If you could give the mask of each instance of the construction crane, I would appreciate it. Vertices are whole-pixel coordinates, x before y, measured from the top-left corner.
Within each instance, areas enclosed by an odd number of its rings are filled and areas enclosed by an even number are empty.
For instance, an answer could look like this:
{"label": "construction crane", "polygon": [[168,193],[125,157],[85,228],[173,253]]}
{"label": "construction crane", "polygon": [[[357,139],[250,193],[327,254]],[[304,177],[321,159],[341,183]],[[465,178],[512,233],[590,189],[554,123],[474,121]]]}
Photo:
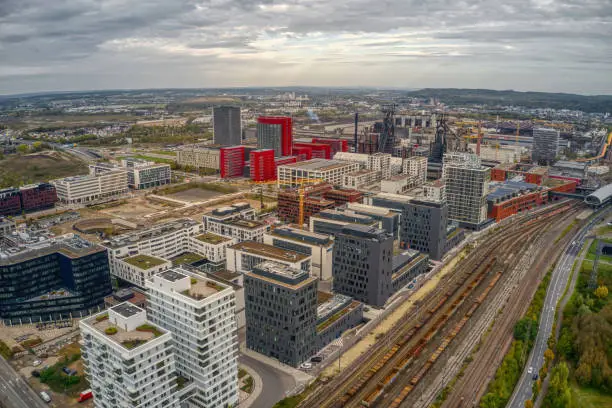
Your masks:
{"label": "construction crane", "polygon": [[317,178],[299,178],[289,183],[280,183],[278,184],[293,186],[294,184],[298,184],[298,191],[299,203],[298,207],[299,209],[298,216],[298,220],[299,228],[303,230],[304,218],[304,204],[306,189],[307,186],[327,182],[323,179]]}

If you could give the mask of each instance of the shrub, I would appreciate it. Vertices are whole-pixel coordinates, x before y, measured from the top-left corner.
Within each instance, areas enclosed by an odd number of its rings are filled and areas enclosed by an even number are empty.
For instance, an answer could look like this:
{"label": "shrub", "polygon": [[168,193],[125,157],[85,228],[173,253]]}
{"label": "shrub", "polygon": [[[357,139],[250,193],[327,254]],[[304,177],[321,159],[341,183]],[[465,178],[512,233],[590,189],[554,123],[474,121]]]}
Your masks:
{"label": "shrub", "polygon": [[118,330],[117,329],[116,327],[109,327],[105,329],[105,333],[108,335],[112,335],[116,334]]}

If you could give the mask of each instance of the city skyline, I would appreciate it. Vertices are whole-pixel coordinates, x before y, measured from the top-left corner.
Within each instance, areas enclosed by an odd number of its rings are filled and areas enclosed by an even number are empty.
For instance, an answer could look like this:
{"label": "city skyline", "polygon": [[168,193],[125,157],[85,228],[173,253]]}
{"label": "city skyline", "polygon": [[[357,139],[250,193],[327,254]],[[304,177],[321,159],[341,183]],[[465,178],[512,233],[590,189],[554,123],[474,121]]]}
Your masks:
{"label": "city skyline", "polygon": [[268,86],[327,86],[405,88],[448,87],[557,91],[584,94],[612,94],[612,78],[609,74],[612,50],[607,38],[612,34],[609,24],[610,10],[603,0],[577,4],[572,1],[536,0],[505,4],[496,1],[452,3],[388,1],[385,6],[358,0],[324,2],[320,0],[297,0],[282,2],[217,1],[206,4],[200,1],[182,0],[169,3],[155,0],[142,7],[130,0],[54,2],[50,5],[39,0],[18,1],[6,0],[0,10],[0,49],[6,57],[0,65],[0,94],[67,90]]}

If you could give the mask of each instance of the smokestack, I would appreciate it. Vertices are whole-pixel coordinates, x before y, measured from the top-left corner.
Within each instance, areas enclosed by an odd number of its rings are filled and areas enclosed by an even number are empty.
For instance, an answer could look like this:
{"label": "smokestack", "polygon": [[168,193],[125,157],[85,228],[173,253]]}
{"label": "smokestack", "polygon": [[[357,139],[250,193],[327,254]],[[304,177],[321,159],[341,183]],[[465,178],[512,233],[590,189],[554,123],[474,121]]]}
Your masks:
{"label": "smokestack", "polygon": [[354,133],[354,152],[357,153],[358,151],[358,112],[355,112],[355,116]]}

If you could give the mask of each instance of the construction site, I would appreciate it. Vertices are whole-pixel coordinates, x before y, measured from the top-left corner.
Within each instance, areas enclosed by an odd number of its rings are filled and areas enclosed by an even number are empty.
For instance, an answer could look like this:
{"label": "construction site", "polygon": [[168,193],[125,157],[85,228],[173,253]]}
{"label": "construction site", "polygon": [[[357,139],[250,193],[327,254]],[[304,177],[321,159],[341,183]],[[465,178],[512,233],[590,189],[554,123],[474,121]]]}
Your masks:
{"label": "construction site", "polygon": [[[575,222],[576,216],[584,211],[582,204],[564,201],[530,213],[519,216],[488,231],[466,246],[452,270],[441,278],[436,287],[415,303],[373,344],[354,357],[341,372],[316,381],[305,394],[300,407],[429,407],[439,393],[459,372],[469,355],[472,361],[466,367],[473,375],[461,389],[461,396],[448,400],[447,407],[476,406],[502,356],[506,346],[511,339],[514,324],[526,309],[528,305],[518,299],[531,299],[540,280],[571,238],[572,234],[562,235],[565,228],[578,229],[581,222]],[[473,350],[480,341],[478,351]],[[488,329],[491,334],[484,336]]]}

